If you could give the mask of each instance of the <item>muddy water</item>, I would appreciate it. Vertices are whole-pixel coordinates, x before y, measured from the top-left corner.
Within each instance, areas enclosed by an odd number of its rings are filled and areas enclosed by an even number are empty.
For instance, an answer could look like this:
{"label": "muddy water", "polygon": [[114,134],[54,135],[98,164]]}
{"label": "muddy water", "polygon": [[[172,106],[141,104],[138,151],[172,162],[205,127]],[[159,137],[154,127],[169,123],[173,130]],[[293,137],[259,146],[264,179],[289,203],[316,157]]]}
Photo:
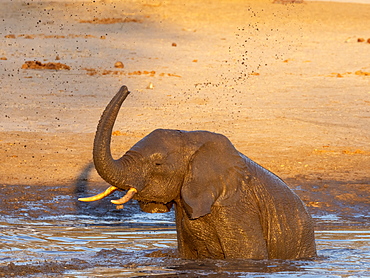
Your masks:
{"label": "muddy water", "polygon": [[106,200],[95,204],[81,204],[75,201],[76,196],[84,193],[67,193],[66,188],[52,188],[48,191],[35,187],[27,187],[25,192],[14,187],[4,186],[1,191],[0,242],[0,277],[24,276],[35,277],[135,277],[142,276],[177,277],[194,277],[206,275],[213,277],[284,277],[290,275],[301,277],[323,276],[328,277],[363,277],[370,276],[370,226],[365,222],[350,221],[333,215],[316,216],[317,225],[316,238],[319,258],[307,261],[253,261],[243,260],[221,261],[189,261],[176,258],[176,232],[173,213],[161,214],[149,214],[141,212],[135,203],[128,204],[124,210],[117,211]]}

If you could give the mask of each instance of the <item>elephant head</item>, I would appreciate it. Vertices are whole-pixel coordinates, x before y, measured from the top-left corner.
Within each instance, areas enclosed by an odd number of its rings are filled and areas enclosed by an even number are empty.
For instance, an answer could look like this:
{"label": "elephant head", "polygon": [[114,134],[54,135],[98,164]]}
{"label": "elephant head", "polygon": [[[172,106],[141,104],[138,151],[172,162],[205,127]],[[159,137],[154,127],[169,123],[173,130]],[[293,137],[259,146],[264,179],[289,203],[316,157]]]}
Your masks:
{"label": "elephant head", "polygon": [[[79,201],[93,201],[101,199],[109,195],[116,190],[129,190],[123,198],[110,201],[118,205],[127,202],[133,197],[138,200],[142,210],[146,212],[165,212],[169,211],[173,203],[181,201],[188,214],[191,218],[197,218],[210,212],[212,205],[223,192],[222,183],[217,183],[213,186],[204,186],[201,181],[205,180],[204,175],[211,181],[210,174],[215,178],[221,174],[221,164],[223,169],[232,168],[235,163],[235,158],[241,159],[238,153],[227,138],[223,135],[204,131],[189,132],[177,130],[159,129],[155,130],[138,142],[120,158],[115,160],[112,156],[110,145],[113,126],[120,108],[129,93],[127,87],[123,86],[108,105],[102,115],[97,128],[94,142],[93,157],[96,170],[103,179],[111,185],[106,191],[95,196],[87,198],[80,198]],[[219,155],[220,150],[229,153],[229,158]],[[211,166],[206,164],[213,156],[215,160]],[[219,169],[215,169],[214,165],[219,165]]]}

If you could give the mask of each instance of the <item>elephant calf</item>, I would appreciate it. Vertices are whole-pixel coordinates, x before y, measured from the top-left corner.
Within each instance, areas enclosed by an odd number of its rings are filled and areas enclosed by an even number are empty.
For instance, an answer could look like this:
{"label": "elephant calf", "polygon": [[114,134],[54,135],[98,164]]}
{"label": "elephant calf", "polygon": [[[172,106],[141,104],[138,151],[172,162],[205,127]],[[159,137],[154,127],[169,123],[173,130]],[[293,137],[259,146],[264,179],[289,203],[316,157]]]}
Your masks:
{"label": "elephant calf", "polygon": [[92,201],[104,198],[116,190],[129,190],[122,199],[111,201],[116,204],[123,204],[132,198],[138,200],[142,210],[146,212],[168,212],[174,204],[175,209],[179,256],[186,259],[212,258],[217,259],[243,258],[250,259],[301,259],[316,256],[313,222],[304,205],[297,195],[278,177],[236,150],[230,141],[223,135],[205,131],[195,131],[189,132],[177,130],[159,129],[152,132],[137,143],[118,160],[112,158],[110,145],[113,126],[121,106],[130,92],[124,85],[110,102],[103,113],[98,125],[94,143],[93,156],[96,169],[102,178],[112,185],[106,191],[90,198],[80,198],[81,201]]}

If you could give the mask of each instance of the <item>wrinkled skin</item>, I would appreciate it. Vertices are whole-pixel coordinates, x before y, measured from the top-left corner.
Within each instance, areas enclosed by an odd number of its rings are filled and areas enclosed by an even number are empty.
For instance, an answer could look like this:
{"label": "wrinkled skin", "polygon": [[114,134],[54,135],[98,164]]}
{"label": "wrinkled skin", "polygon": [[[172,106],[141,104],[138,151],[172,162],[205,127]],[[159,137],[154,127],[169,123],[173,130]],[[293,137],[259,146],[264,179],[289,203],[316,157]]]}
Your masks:
{"label": "wrinkled skin", "polygon": [[95,166],[99,174],[110,184],[122,190],[135,189],[134,199],[138,200],[143,211],[148,212],[168,212],[174,204],[176,215],[176,221],[179,255],[186,259],[212,258],[217,259],[243,258],[250,259],[301,259],[316,256],[313,222],[304,205],[297,195],[278,177],[237,151],[228,139],[223,135],[204,131],[187,131],[160,129],[155,130],[138,142],[118,160],[113,159],[110,150],[112,128],[121,105],[129,93],[124,85],[107,107],[102,116],[97,129],[93,154]]}

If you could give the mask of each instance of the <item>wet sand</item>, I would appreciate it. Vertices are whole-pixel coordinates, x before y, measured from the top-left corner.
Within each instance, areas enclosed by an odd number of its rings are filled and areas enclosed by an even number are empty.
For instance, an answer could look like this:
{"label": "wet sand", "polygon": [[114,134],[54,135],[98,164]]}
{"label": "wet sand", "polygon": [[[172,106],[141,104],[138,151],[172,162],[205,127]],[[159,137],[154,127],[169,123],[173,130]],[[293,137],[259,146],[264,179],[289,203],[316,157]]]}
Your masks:
{"label": "wet sand", "polygon": [[[297,193],[315,215],[331,213],[368,221],[369,214],[370,128],[369,122],[370,110],[370,48],[368,27],[370,23],[370,5],[338,3],[310,2],[299,4],[274,4],[270,1],[251,1],[187,1],[185,5],[180,1],[110,1],[38,2],[5,1],[1,2],[0,85],[0,160],[0,183],[4,191],[9,186],[18,185],[19,199],[27,199],[33,186],[60,186],[65,188],[65,194],[74,194],[71,188],[80,180],[88,180],[90,189],[105,187],[104,183],[93,169],[85,170],[91,162],[94,132],[102,110],[121,85],[126,84],[132,93],[124,104],[116,125],[113,140],[113,153],[118,156],[155,128],[169,128],[187,130],[206,130],[226,134],[238,150],[283,178]],[[43,69],[24,66],[27,61],[38,61],[41,65],[58,63],[68,66],[57,69]],[[124,66],[114,67],[119,60]],[[2,204],[8,198],[3,195]]]}

